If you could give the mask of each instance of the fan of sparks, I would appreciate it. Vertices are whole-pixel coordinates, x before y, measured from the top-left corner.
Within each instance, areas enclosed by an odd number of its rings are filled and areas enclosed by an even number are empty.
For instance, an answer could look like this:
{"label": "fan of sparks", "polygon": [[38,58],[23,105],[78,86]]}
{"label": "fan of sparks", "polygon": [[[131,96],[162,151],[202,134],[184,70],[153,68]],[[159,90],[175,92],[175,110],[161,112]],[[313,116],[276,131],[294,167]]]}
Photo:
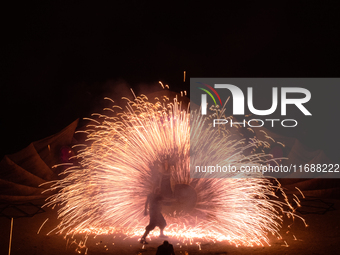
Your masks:
{"label": "fan of sparks", "polygon": [[[179,184],[188,186],[194,191],[196,200],[191,208],[183,210],[170,204],[163,207],[163,213],[167,223],[165,233],[169,236],[184,240],[202,239],[216,241],[228,240],[231,244],[248,246],[269,244],[269,233],[279,238],[283,215],[293,216],[293,208],[286,199],[281,202],[275,194],[286,196],[278,184],[257,174],[256,176],[235,176],[240,178],[222,178],[209,174],[211,178],[190,178],[190,165],[203,165],[216,164],[225,165],[258,164],[263,158],[263,154],[245,153],[250,147],[257,146],[258,142],[247,143],[226,130],[212,131],[208,120],[181,102],[181,98],[172,100],[164,96],[152,103],[146,96],[142,95],[131,100],[126,99],[126,105],[122,107],[113,104],[106,115],[94,113],[86,130],[87,138],[86,144],[78,145],[77,164],[67,169],[62,175],[62,179],[55,182],[52,187],[57,193],[51,196],[46,204],[48,206],[57,206],[60,223],[53,231],[61,234],[109,234],[119,232],[131,236],[141,236],[148,222],[149,218],[143,214],[146,197],[158,185],[164,160],[169,161],[171,188]],[[150,235],[157,234],[155,229]]]}

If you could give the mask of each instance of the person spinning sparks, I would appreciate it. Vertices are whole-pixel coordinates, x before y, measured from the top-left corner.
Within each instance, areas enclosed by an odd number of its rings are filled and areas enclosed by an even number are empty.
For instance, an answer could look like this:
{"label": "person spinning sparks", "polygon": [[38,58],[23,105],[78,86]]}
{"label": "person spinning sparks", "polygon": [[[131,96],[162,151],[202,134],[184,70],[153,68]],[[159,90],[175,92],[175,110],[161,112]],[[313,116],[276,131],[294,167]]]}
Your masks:
{"label": "person spinning sparks", "polygon": [[149,212],[150,218],[149,225],[146,226],[144,235],[142,237],[140,241],[143,244],[148,244],[145,240],[150,231],[152,231],[157,225],[160,229],[160,236],[161,238],[165,238],[168,236],[165,236],[163,231],[166,225],[166,222],[161,212],[162,208],[162,203],[164,199],[162,195],[161,194],[161,189],[158,187],[154,189],[154,192],[148,195],[145,205],[145,209],[144,214],[146,217],[148,206],[149,208]]}

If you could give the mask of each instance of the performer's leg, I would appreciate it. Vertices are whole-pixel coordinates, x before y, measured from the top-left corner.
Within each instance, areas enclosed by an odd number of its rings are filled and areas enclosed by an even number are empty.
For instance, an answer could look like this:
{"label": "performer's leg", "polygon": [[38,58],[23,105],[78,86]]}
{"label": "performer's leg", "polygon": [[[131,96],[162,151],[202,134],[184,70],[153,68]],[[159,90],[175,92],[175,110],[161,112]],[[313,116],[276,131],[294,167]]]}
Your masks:
{"label": "performer's leg", "polygon": [[165,228],[160,228],[160,236],[158,236],[162,238],[166,238],[169,236],[164,235],[164,231],[163,233],[164,229]]}
{"label": "performer's leg", "polygon": [[162,217],[160,226],[159,224],[160,232],[160,237],[165,238],[168,236],[164,235],[164,229],[166,225],[166,222],[163,216]]}
{"label": "performer's leg", "polygon": [[146,229],[141,239],[144,240],[145,240],[145,239],[149,233],[150,231]]}
{"label": "performer's leg", "polygon": [[150,232],[151,231],[155,228],[155,225],[150,223],[145,229],[145,231],[142,237],[140,242],[144,244],[148,244],[147,243],[145,240],[148,235]]}
{"label": "performer's leg", "polygon": [[164,231],[163,233],[164,229],[165,228],[160,228],[160,236],[164,236]]}

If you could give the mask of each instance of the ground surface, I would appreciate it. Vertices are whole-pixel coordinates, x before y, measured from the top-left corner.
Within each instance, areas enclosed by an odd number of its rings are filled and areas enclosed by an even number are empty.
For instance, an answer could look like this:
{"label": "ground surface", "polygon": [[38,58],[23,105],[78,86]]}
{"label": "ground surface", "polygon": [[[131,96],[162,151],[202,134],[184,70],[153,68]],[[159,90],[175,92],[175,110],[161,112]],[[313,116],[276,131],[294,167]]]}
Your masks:
{"label": "ground surface", "polygon": [[[340,200],[322,199],[323,200],[309,198],[301,202],[305,206],[302,206],[300,213],[305,219],[309,226],[306,228],[301,220],[295,220],[293,225],[289,229],[285,225],[281,234],[283,240],[279,240],[271,238],[271,246],[259,247],[236,247],[225,242],[219,242],[217,243],[201,241],[201,245],[186,243],[181,243],[177,240],[173,238],[168,239],[174,246],[176,254],[202,255],[211,254],[296,254],[340,254],[338,247],[340,239]],[[82,238],[78,235],[73,239],[64,239],[64,237],[59,235],[46,235],[57,223],[55,210],[47,210],[46,212],[38,214],[30,218],[29,217],[14,219],[13,237],[11,254],[38,255],[81,254],[85,253],[86,248],[80,249],[73,241],[79,242]],[[144,246],[138,242],[138,238],[127,238],[122,235],[109,235],[105,236],[90,236],[86,244],[88,249],[87,254],[92,255],[106,254],[131,255],[139,254],[147,255],[156,253],[157,246],[162,243],[162,239],[154,238],[148,242],[150,244]],[[0,254],[8,254],[8,248],[10,229],[10,219],[1,216],[0,221],[1,231]],[[38,234],[37,233],[41,225],[48,217],[49,219]],[[288,247],[286,246],[284,241],[288,242]]]}

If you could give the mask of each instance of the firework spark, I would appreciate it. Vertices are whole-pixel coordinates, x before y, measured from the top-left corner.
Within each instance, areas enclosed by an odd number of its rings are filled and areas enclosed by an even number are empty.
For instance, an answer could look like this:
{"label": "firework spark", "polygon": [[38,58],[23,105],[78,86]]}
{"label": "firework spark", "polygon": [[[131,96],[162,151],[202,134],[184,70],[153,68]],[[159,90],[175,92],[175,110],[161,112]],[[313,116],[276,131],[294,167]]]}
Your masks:
{"label": "firework spark", "polygon": [[190,153],[192,165],[208,165],[212,162],[228,165],[257,164],[263,159],[263,153],[245,155],[245,150],[260,145],[259,141],[246,144],[244,140],[235,140],[232,135],[225,130],[213,132],[207,126],[207,119],[188,109],[182,109],[184,105],[176,99],[172,102],[165,96],[153,104],[143,94],[132,101],[128,100],[124,111],[119,105],[110,108],[110,115],[93,114],[92,124],[88,125],[86,146],[78,151],[77,157],[79,165],[68,168],[63,174],[64,178],[53,183],[52,189],[57,189],[58,193],[50,197],[45,206],[59,205],[58,216],[60,223],[53,231],[67,235],[80,233],[91,234],[109,234],[119,232],[132,236],[141,236],[148,221],[143,212],[146,196],[159,184],[164,172],[164,160],[169,161],[171,186],[177,193],[177,200],[172,204],[163,207],[163,212],[168,224],[165,230],[167,235],[191,242],[196,238],[217,241],[228,240],[231,244],[248,246],[269,244],[268,232],[280,237],[279,233],[285,208],[290,208],[288,215],[292,215],[292,207],[287,201],[281,202],[275,197],[275,191],[283,191],[269,180],[257,174],[255,178],[206,178],[196,179],[190,178]]}

